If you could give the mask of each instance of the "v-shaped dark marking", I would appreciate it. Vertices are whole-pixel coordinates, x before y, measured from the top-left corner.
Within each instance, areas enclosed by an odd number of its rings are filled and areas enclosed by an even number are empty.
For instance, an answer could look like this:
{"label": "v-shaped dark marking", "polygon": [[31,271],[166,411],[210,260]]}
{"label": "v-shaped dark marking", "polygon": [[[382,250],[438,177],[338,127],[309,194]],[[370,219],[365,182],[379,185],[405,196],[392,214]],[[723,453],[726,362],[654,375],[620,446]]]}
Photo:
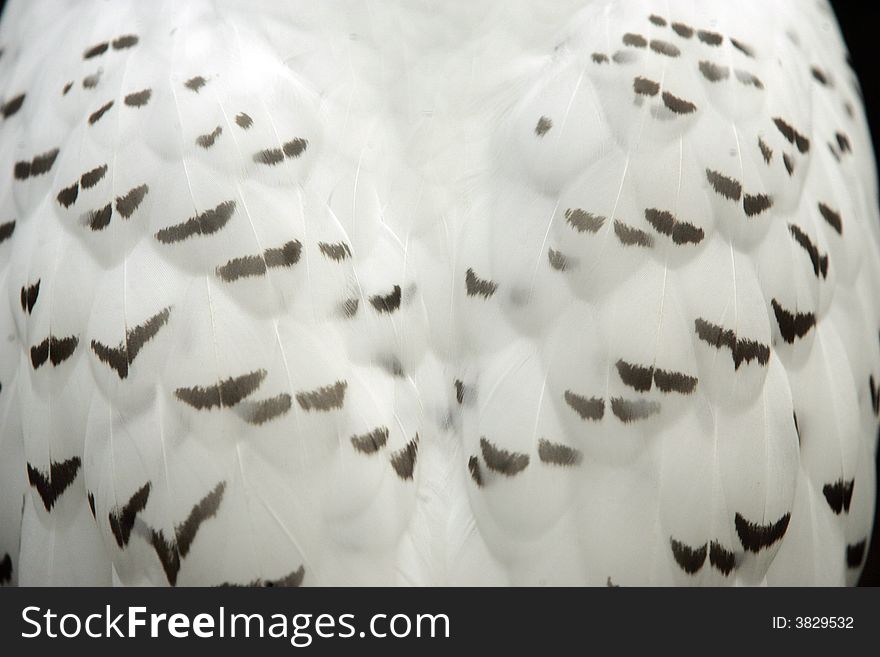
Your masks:
{"label": "v-shaped dark marking", "polygon": [[30,315],[35,305],[38,298],[41,281],[39,278],[36,283],[32,285],[27,285],[22,287],[20,296],[21,306],[23,311]]}
{"label": "v-shaped dark marking", "polygon": [[57,500],[77,477],[81,464],[81,458],[73,457],[63,462],[51,462],[48,475],[28,463],[27,470],[29,484],[36,489],[42,500],[47,511],[51,510]]}
{"label": "v-shaped dark marking", "polygon": [[109,524],[118,544],[120,548],[124,547],[128,544],[130,536],[136,517],[137,513],[144,510],[148,501],[152,483],[148,482],[135,493],[121,510],[111,511],[108,515]]}
{"label": "v-shaped dark marking", "polygon": [[835,514],[839,515],[842,512],[849,513],[854,487],[854,479],[847,481],[841,479],[837,481],[823,486],[823,494],[829,506]]}
{"label": "v-shaped dark marking", "polygon": [[683,571],[690,575],[696,574],[703,566],[706,559],[708,545],[705,543],[698,547],[692,547],[671,537],[670,538],[671,551],[676,562]]}
{"label": "v-shaped dark marking", "polygon": [[793,313],[782,307],[775,298],[771,300],[771,305],[774,311],[781,334],[784,340],[790,344],[794,343],[795,339],[803,338],[816,324],[816,318],[814,312],[808,312],[804,313],[798,312]]}
{"label": "v-shaped dark marking", "polygon": [[54,336],[49,336],[40,343],[31,347],[30,352],[31,360],[33,368],[37,369],[43,365],[47,360],[51,362],[53,366],[57,366],[72,356],[78,344],[78,339],[75,335],[62,338],[57,338]]}
{"label": "v-shaped dark marking", "polygon": [[91,347],[100,360],[116,371],[120,379],[124,379],[128,377],[129,367],[145,344],[150,341],[167,322],[169,317],[171,308],[167,307],[141,324],[127,330],[125,339],[116,347],[109,347],[96,340],[91,340]]}
{"label": "v-shaped dark marking", "polygon": [[739,513],[735,513],[735,527],[741,543],[746,550],[756,553],[772,545],[783,537],[790,522],[791,514],[786,512],[778,521],[764,525],[760,525],[747,520]]}
{"label": "v-shaped dark marking", "polygon": [[399,285],[394,285],[391,292],[385,295],[375,295],[370,297],[370,303],[379,313],[392,313],[399,308],[401,299],[401,289]]}
{"label": "v-shaped dark marking", "polygon": [[202,523],[215,515],[223,498],[226,485],[226,481],[221,481],[204,497],[194,506],[186,520],[175,527],[175,538],[171,540],[166,539],[162,530],[152,530],[150,541],[162,565],[169,583],[173,586],[176,584],[181,564],[181,559],[186,557],[198,530]]}

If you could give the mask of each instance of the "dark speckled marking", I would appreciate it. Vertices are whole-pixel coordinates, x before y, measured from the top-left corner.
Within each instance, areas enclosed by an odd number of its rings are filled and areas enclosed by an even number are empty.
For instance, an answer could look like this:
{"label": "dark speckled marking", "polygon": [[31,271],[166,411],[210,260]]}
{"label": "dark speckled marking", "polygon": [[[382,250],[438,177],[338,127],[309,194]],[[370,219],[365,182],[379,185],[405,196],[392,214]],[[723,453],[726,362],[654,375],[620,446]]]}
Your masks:
{"label": "dark speckled marking", "polygon": [[287,413],[290,409],[292,405],[292,399],[290,394],[282,393],[273,397],[257,401],[244,401],[239,404],[238,412],[244,421],[252,425],[258,426],[262,425]]}
{"label": "dark speckled marking", "polygon": [[116,202],[115,207],[118,214],[126,219],[130,218],[137,209],[145,197],[149,190],[147,184],[143,184],[129,190],[125,195],[116,198]]}
{"label": "dark speckled marking", "polygon": [[705,30],[698,30],[697,35],[698,39],[705,44],[712,46],[720,46],[723,41],[723,36],[717,33]]}
{"label": "dark speckled marking", "polygon": [[814,312],[808,312],[804,313],[798,312],[792,313],[781,306],[778,301],[774,298],[771,303],[782,337],[788,344],[793,344],[796,339],[803,338],[816,324],[816,318]]}
{"label": "dark speckled marking", "polygon": [[639,76],[634,78],[633,83],[633,89],[635,93],[639,95],[654,96],[659,93],[660,85],[655,81]]}
{"label": "dark speckled marking", "polygon": [[14,232],[16,223],[14,220],[8,222],[0,223],[0,243],[2,243],[11,237]]}
{"label": "dark speckled marking", "polygon": [[88,48],[83,54],[83,59],[90,59],[94,57],[99,56],[106,52],[109,47],[109,42],[102,42]]}
{"label": "dark speckled marking", "polygon": [[375,356],[375,363],[384,371],[392,377],[401,378],[405,377],[406,373],[402,363],[398,357],[392,354],[384,354]]}
{"label": "dark speckled marking", "polygon": [[638,58],[635,53],[622,50],[618,50],[613,53],[611,58],[614,63],[621,64],[629,64],[635,62]]}
{"label": "dark speckled marking", "polygon": [[867,541],[864,539],[854,544],[847,545],[846,550],[846,558],[847,568],[854,569],[860,567],[864,559]]}
{"label": "dark speckled marking", "polygon": [[641,35],[632,33],[627,33],[622,36],[622,41],[624,45],[639,48],[645,48],[648,43],[646,39]]}
{"label": "dark speckled marking", "polygon": [[33,369],[38,369],[48,361],[50,343],[48,338],[43,340],[43,341],[36,345],[31,346],[30,351],[30,356]]}
{"label": "dark speckled marking", "polygon": [[478,457],[472,454],[468,461],[468,469],[472,479],[478,487],[483,487],[483,479],[480,465]]}
{"label": "dark speckled marking", "polygon": [[678,47],[666,41],[657,39],[652,39],[650,42],[650,46],[651,50],[659,54],[669,57],[677,57],[680,55],[680,51]]}
{"label": "dark speckled marking", "polygon": [[694,548],[672,538],[670,538],[671,551],[676,562],[683,571],[690,575],[696,574],[703,566],[705,562],[707,554],[707,544]]}
{"label": "dark speckled marking", "polygon": [[762,213],[772,207],[773,203],[772,198],[765,194],[758,194],[754,195],[748,194],[743,195],[743,209],[748,218]]}
{"label": "dark speckled marking", "polygon": [[68,209],[78,198],[79,186],[78,182],[74,184],[66,188],[64,188],[58,193],[56,198],[59,204]]}
{"label": "dark speckled marking", "polygon": [[651,208],[645,210],[646,220],[660,233],[664,235],[670,236],[675,244],[698,244],[704,237],[704,230],[687,222],[678,221],[670,212]]}
{"label": "dark speckled marking", "polygon": [[741,543],[746,550],[757,553],[762,549],[769,547],[781,539],[784,535],[790,522],[791,514],[786,512],[778,521],[764,525],[749,522],[738,511],[735,515],[735,527]]}
{"label": "dark speckled marking", "polygon": [[41,154],[34,156],[31,161],[20,161],[15,163],[14,168],[14,178],[18,180],[22,180],[44,174],[50,171],[60,151],[56,147]]}
{"label": "dark speckled marking", "polygon": [[482,454],[487,467],[491,470],[507,476],[514,476],[520,473],[528,466],[530,459],[528,454],[513,452],[499,448],[484,437],[480,437],[480,445]]}
{"label": "dark speckled marking", "polygon": [[62,89],[62,95],[67,95],[67,94],[73,86],[73,83],[74,82],[70,81],[66,83],[65,84]]}
{"label": "dark speckled marking", "polygon": [[138,36],[131,34],[118,37],[112,41],[112,47],[116,50],[126,49],[135,46],[139,41]]}
{"label": "dark speckled marking", "polygon": [[615,234],[620,242],[626,246],[637,246],[649,248],[653,247],[654,243],[654,239],[652,235],[644,231],[628,225],[616,219],[613,224]]}
{"label": "dark speckled marking", "polygon": [[359,308],[359,299],[355,298],[351,298],[343,301],[340,305],[340,311],[343,316],[347,318],[351,318],[355,316]]}
{"label": "dark speckled marking", "polygon": [[709,548],[709,556],[710,564],[724,575],[728,575],[736,568],[736,560],[735,553],[726,549],[718,541],[712,541]]}
{"label": "dark speckled marking", "polygon": [[245,130],[249,129],[252,126],[253,122],[252,118],[247,114],[243,112],[241,112],[236,115],[235,120],[236,124],[240,127]]}
{"label": "dark speckled marking", "polygon": [[603,53],[592,53],[591,58],[593,62],[597,64],[601,64],[608,63],[609,59],[607,55]]}
{"label": "dark speckled marking", "polygon": [[836,515],[849,512],[855,483],[854,479],[847,481],[841,479],[833,483],[823,485],[823,494],[829,506]]}
{"label": "dark speckled marking", "polygon": [[85,190],[95,186],[105,175],[108,170],[108,166],[106,163],[88,171],[81,176],[80,183]]}
{"label": "dark speckled marking", "polygon": [[582,233],[586,232],[595,233],[599,231],[605,222],[606,218],[602,216],[593,214],[578,208],[570,208],[565,211],[565,216],[568,223],[578,232]]}
{"label": "dark speckled marking", "polygon": [[100,69],[93,74],[87,76],[83,78],[82,83],[83,88],[88,89],[92,89],[96,88],[99,83],[101,75],[101,71]]}
{"label": "dark speckled marking", "polygon": [[354,448],[359,452],[366,454],[372,454],[380,450],[387,442],[389,434],[388,428],[384,426],[380,426],[366,433],[358,435],[351,436],[350,440]]}
{"label": "dark speckled marking", "polygon": [[82,217],[82,222],[94,231],[100,231],[104,229],[109,225],[112,218],[112,204],[108,204],[101,208],[89,211]]}
{"label": "dark speckled marking", "polygon": [[301,254],[301,243],[296,239],[279,248],[266,249],[263,255],[252,255],[235,258],[216,268],[215,272],[217,276],[226,282],[233,282],[239,279],[265,275],[269,267],[288,267],[298,262]]}
{"label": "dark speckled marking", "polygon": [[2,113],[4,119],[8,118],[18,112],[22,106],[26,96],[23,92],[11,98],[0,106],[0,113]]}
{"label": "dark speckled marking", "polygon": [[823,218],[838,234],[842,234],[842,222],[841,215],[823,202],[818,202],[818,208]]}
{"label": "dark speckled marking", "polygon": [[182,402],[197,410],[208,410],[215,407],[230,407],[237,404],[257,390],[267,375],[266,371],[261,369],[246,374],[228,378],[217,383],[206,387],[196,386],[175,389],[175,396]]}
{"label": "dark speckled marking", "polygon": [[754,52],[753,48],[741,41],[733,38],[729,38],[732,45],[738,50],[748,57],[754,58]]}
{"label": "dark speckled marking", "polygon": [[679,22],[673,22],[671,26],[674,32],[679,36],[686,39],[690,39],[694,33],[694,29],[686,24]]}
{"label": "dark speckled marking", "polygon": [[151,89],[147,88],[140,91],[131,93],[125,96],[124,102],[127,106],[136,107],[140,107],[146,105],[150,100],[152,93]]}
{"label": "dark speckled marking", "polygon": [[622,382],[637,391],[642,392],[646,392],[650,390],[652,386],[653,376],[654,370],[653,366],[642,366],[630,363],[621,359],[616,362],[616,368]]}
{"label": "dark speckled marking", "polygon": [[206,85],[207,81],[205,78],[199,75],[200,76],[195,76],[187,80],[184,84],[185,87],[197,93],[201,90],[200,89]]}
{"label": "dark speckled marking", "polygon": [[790,177],[793,173],[794,169],[794,165],[792,160],[789,154],[785,153],[783,155],[783,162],[787,172]]}
{"label": "dark speckled marking", "polygon": [[318,246],[321,253],[326,257],[337,262],[345,260],[352,256],[349,246],[345,242],[333,243],[319,242]]}
{"label": "dark speckled marking", "polygon": [[491,297],[496,291],[498,286],[495,282],[478,277],[475,273],[473,269],[469,268],[466,273],[465,281],[466,285],[466,291],[468,296],[481,296],[487,299]]}
{"label": "dark speckled marking", "polygon": [[297,138],[283,144],[282,150],[285,156],[289,158],[297,158],[308,148],[308,140],[301,138]]}
{"label": "dark speckled marking", "polygon": [[20,298],[22,310],[28,314],[32,314],[33,309],[38,299],[41,282],[39,278],[35,284],[23,286],[21,289]]}
{"label": "dark speckled marking", "polygon": [[604,399],[596,397],[589,398],[584,396],[579,395],[567,389],[564,393],[564,399],[567,404],[571,408],[584,420],[601,420],[604,415]]}
{"label": "dark speckled marking", "polygon": [[88,119],[88,124],[93,125],[98,121],[113,107],[114,101],[112,100],[106,103],[101,107],[90,115]]}
{"label": "dark speckled marking", "polygon": [[812,77],[817,81],[824,86],[828,86],[828,79],[824,72],[818,66],[812,66],[811,71]]}
{"label": "dark speckled marking", "polygon": [[777,117],[773,119],[774,124],[785,139],[797,147],[798,151],[802,154],[808,152],[810,144],[809,139],[800,133],[785,121],[781,118]]}
{"label": "dark speckled marking", "polygon": [[685,115],[695,112],[697,108],[696,105],[686,100],[680,98],[666,91],[662,92],[662,99],[665,106],[671,111],[677,114]]}
{"label": "dark speckled marking", "polygon": [[736,79],[745,86],[753,86],[758,89],[763,89],[764,85],[758,77],[751,72],[739,69],[735,69],[735,73]]}
{"label": "dark speckled marking", "polygon": [[180,242],[193,236],[213,234],[225,226],[231,217],[236,207],[236,202],[231,200],[221,203],[213,209],[207,210],[196,216],[192,217],[185,222],[162,229],[155,234],[156,239],[163,244],[170,244]]}
{"label": "dark speckled marking", "polygon": [[541,116],[538,121],[535,128],[535,133],[538,137],[542,137],[552,128],[553,124],[551,119],[545,116]]}
{"label": "dark speckled marking", "polygon": [[642,399],[629,400],[618,397],[610,400],[611,408],[614,415],[625,424],[646,419],[660,412],[661,407],[658,402]]}
{"label": "dark speckled marking", "polygon": [[841,132],[835,132],[835,138],[839,148],[842,153],[851,152],[852,150],[851,144],[847,135]]}
{"label": "dark speckled marking", "polygon": [[548,258],[551,268],[557,271],[565,271],[568,269],[572,268],[572,264],[566,255],[559,251],[549,248],[548,251]]}
{"label": "dark speckled marking", "polygon": [[769,347],[754,340],[744,339],[738,339],[733,330],[726,330],[699,317],[695,322],[695,333],[700,340],[718,349],[725,347],[730,349],[735,368],[738,369],[743,362],[748,363],[755,359],[760,365],[766,365],[769,360],[770,351]]}
{"label": "dark speckled marking", "polygon": [[703,77],[712,82],[717,82],[725,80],[730,76],[730,67],[721,65],[709,61],[703,60],[699,62],[698,67]]}
{"label": "dark speckled marking", "polygon": [[253,155],[254,162],[271,166],[279,163],[284,160],[284,154],[282,150],[278,148],[272,149],[265,149],[258,152]]}
{"label": "dark speckled marking", "polygon": [[660,27],[664,27],[667,25],[667,21],[662,17],[655,14],[651,14],[647,19],[654,25]]}
{"label": "dark speckled marking", "polygon": [[212,132],[200,135],[196,138],[195,143],[202,148],[207,149],[214,145],[215,141],[222,133],[222,126],[217,126]]}
{"label": "dark speckled marking", "polygon": [[772,159],[773,153],[772,149],[759,137],[758,142],[759,149],[766,164],[770,164]]}
{"label": "dark speckled marking", "polygon": [[302,244],[297,240],[290,240],[281,247],[268,248],[264,252],[264,258],[268,267],[272,268],[289,267],[297,263],[300,259],[302,248]]}
{"label": "dark speckled marking", "polygon": [[300,392],[296,394],[296,400],[302,409],[308,411],[327,411],[342,408],[347,387],[347,381],[341,380],[333,384],[310,391]]}
{"label": "dark speckled marking", "polygon": [[582,453],[578,450],[563,444],[554,443],[542,438],[538,444],[538,454],[541,461],[546,464],[562,466],[578,466],[582,461]]}
{"label": "dark speckled marking", "polygon": [[394,470],[402,480],[412,480],[418,452],[419,437],[417,433],[413,440],[409,441],[406,445],[391,455],[391,464]]}
{"label": "dark speckled marking", "polygon": [[401,297],[401,289],[399,285],[394,285],[391,292],[385,295],[374,295],[369,298],[370,303],[377,312],[382,313],[393,313],[400,307]]}
{"label": "dark speckled marking", "polygon": [[654,382],[658,389],[665,393],[672,392],[683,394],[691,394],[694,390],[698,382],[697,378],[681,372],[670,371],[659,369],[654,369]]}
{"label": "dark speckled marking", "polygon": [[715,191],[720,195],[730,200],[739,201],[742,193],[742,187],[740,182],[732,178],[725,176],[718,172],[707,168],[706,173],[707,179]]}

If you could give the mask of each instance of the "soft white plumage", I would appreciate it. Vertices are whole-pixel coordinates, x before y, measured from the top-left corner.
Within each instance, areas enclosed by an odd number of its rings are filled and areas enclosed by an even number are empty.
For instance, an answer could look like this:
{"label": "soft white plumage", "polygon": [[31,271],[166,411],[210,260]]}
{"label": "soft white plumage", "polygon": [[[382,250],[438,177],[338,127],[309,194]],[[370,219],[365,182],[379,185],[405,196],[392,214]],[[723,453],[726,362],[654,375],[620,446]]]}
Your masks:
{"label": "soft white plumage", "polygon": [[880,240],[874,163],[857,89],[833,16],[824,2],[268,2],[44,2],[12,0],[0,26],[0,235],[0,554],[11,584],[87,584],[852,584],[858,577],[873,518],[880,349]]}

